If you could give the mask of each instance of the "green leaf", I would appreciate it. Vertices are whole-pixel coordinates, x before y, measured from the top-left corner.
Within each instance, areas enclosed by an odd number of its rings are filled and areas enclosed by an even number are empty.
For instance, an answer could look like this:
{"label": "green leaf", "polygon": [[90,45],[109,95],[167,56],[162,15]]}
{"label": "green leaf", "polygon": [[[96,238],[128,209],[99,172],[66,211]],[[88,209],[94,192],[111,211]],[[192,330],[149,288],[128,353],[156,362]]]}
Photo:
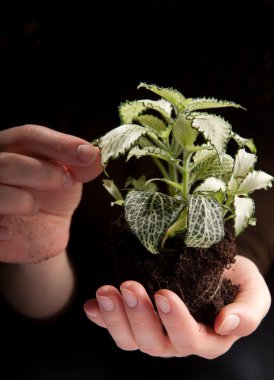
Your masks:
{"label": "green leaf", "polygon": [[141,149],[137,146],[134,146],[129,152],[127,158],[127,162],[130,158],[134,157],[138,159],[141,157],[146,156],[151,156],[159,158],[169,162],[175,162],[180,163],[180,159],[175,159],[171,154],[166,151],[155,146],[148,146]]}
{"label": "green leaf", "polygon": [[172,106],[169,102],[164,99],[161,99],[156,101],[148,99],[144,99],[142,100],[138,100],[125,102],[120,104],[119,109],[119,114],[122,124],[130,124],[135,121],[136,118],[145,112],[152,110],[157,111],[168,123],[171,116],[172,110]]}
{"label": "green leaf", "polygon": [[118,188],[115,184],[113,180],[107,179],[103,179],[103,186],[116,201],[119,200],[123,200],[123,197],[120,192]]}
{"label": "green leaf", "polygon": [[226,148],[228,142],[231,136],[231,132],[232,128],[230,124],[225,120],[222,117],[212,114],[197,112],[194,112],[187,114],[186,118],[191,120],[191,125],[203,134],[204,138],[215,148],[220,158],[220,159]]}
{"label": "green leaf", "polygon": [[192,146],[197,138],[198,134],[197,130],[191,126],[191,121],[187,120],[184,113],[180,112],[177,117],[174,123],[173,128],[173,134],[175,138],[179,145],[185,149],[188,146]]}
{"label": "green leaf", "polygon": [[248,194],[256,190],[262,189],[266,189],[270,187],[272,187],[272,182],[274,178],[270,175],[262,171],[253,171],[249,172],[245,179],[241,182],[238,188],[237,193]]}
{"label": "green leaf", "polygon": [[179,216],[184,204],[182,201],[159,192],[154,193],[139,191],[130,191],[127,195],[125,201],[125,217],[133,234],[138,238],[148,251],[155,254],[159,252],[158,247],[161,240],[166,231],[174,222]]}
{"label": "green leaf", "polygon": [[233,167],[234,160],[230,155],[226,154],[223,155],[222,163],[221,164],[219,158],[214,150],[205,149],[201,151],[196,152],[193,156],[193,163],[191,167],[191,183],[195,180],[200,180],[204,179],[208,177],[221,177],[228,174],[231,174]]}
{"label": "green leaf", "polygon": [[240,135],[233,132],[232,133],[232,138],[236,141],[240,148],[242,148],[247,147],[250,151],[252,153],[256,154],[257,150],[257,149],[254,142],[252,138],[249,138],[251,139],[241,137]]}
{"label": "green leaf", "polygon": [[121,155],[125,154],[138,140],[141,136],[147,133],[150,130],[140,125],[130,124],[122,125],[112,130],[99,139],[99,143],[98,145],[101,150],[101,160],[103,165],[107,164],[109,160],[117,158]]}
{"label": "green leaf", "polygon": [[244,109],[245,111],[245,108],[238,104],[232,101],[220,100],[219,100],[212,98],[187,98],[185,102],[185,112],[191,112],[197,110],[205,109],[220,108],[231,107]]}
{"label": "green leaf", "polygon": [[179,91],[172,88],[163,88],[156,85],[149,85],[145,83],[140,83],[138,87],[136,88],[145,88],[155,93],[165,99],[171,103],[179,110],[183,107],[183,105],[185,98]]}
{"label": "green leaf", "polygon": [[150,128],[155,131],[158,135],[161,135],[161,132],[165,131],[167,128],[167,126],[165,122],[161,119],[153,115],[144,114],[139,116],[138,116],[136,120],[137,121],[142,125],[146,127]]}
{"label": "green leaf", "polygon": [[254,200],[250,198],[241,197],[235,196],[234,200],[235,216],[234,225],[235,235],[237,236],[247,227],[251,220],[251,225],[253,222],[253,218],[255,207]]}
{"label": "green leaf", "polygon": [[128,177],[125,184],[125,188],[129,188],[132,186],[135,190],[144,191],[148,191],[152,193],[156,192],[157,190],[157,185],[154,183],[153,182],[147,183],[147,180],[144,175],[143,175],[136,179],[132,177]]}
{"label": "green leaf", "polygon": [[196,247],[207,248],[216,243],[220,241],[224,238],[224,223],[222,209],[218,202],[214,199],[205,197],[201,195],[192,195],[189,197],[188,214],[188,228],[185,240],[185,244],[190,247]]}
{"label": "green leaf", "polygon": [[217,192],[221,191],[221,192],[225,193],[226,189],[226,185],[224,182],[217,178],[213,177],[208,177],[198,186],[194,189],[193,193],[202,192]]}

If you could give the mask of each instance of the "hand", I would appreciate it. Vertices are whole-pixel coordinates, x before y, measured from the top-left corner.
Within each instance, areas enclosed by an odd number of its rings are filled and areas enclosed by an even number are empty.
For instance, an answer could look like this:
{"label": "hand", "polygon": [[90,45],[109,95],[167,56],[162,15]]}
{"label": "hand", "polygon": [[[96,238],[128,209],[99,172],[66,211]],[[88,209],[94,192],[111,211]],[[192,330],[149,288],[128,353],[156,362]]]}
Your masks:
{"label": "hand", "polygon": [[7,263],[35,263],[56,255],[65,250],[68,240],[71,217],[81,198],[82,184],[95,178],[101,171],[99,150],[83,139],[49,129],[45,127],[34,125],[25,125],[0,131],[0,261]]}
{"label": "hand", "polygon": [[269,309],[271,300],[268,288],[264,280],[254,263],[245,257],[237,256],[236,262],[230,270],[226,271],[225,276],[231,279],[233,283],[240,284],[240,291],[234,302],[222,308],[215,320],[214,329],[195,321],[182,301],[175,293],[165,289],[157,291],[155,297],[158,314],[154,309],[152,303],[142,285],[134,281],[125,281],[120,288],[121,293],[114,287],[109,285],[103,286],[97,290],[96,299],[89,300],[84,304],[84,309],[88,318],[99,326],[107,328],[119,348],[126,350],[134,350],[138,349],[152,356],[165,357],[185,357],[191,355],[195,355],[210,359],[215,358],[225,353],[240,338],[250,334],[257,328]]}

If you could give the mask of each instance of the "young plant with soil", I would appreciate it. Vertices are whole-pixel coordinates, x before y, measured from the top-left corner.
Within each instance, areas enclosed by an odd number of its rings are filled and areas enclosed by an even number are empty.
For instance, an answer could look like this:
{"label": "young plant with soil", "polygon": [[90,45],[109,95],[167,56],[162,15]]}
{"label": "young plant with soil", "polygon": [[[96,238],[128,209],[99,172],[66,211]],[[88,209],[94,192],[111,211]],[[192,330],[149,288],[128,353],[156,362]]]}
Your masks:
{"label": "young plant with soil", "polygon": [[[126,280],[136,280],[143,284],[152,300],[154,292],[161,288],[170,289],[180,296],[196,320],[212,325],[216,315],[223,306],[233,301],[239,289],[239,284],[232,284],[229,279],[224,278],[224,269],[229,269],[235,261],[236,253],[236,237],[250,225],[255,225],[256,220],[254,216],[255,206],[254,201],[250,196],[255,190],[271,188],[273,177],[262,171],[254,169],[257,158],[255,146],[252,139],[242,137],[233,131],[231,124],[222,117],[207,110],[227,107],[244,108],[231,101],[224,101],[211,98],[185,98],[178,90],[142,83],[137,87],[151,91],[157,99],[146,99],[130,101],[120,104],[119,109],[121,124],[93,142],[101,149],[101,160],[105,167],[112,160],[124,158],[124,164],[131,159],[143,159],[148,156],[160,174],[155,178],[146,178],[144,174],[137,178],[129,177],[123,186],[118,187],[105,171],[107,178],[103,180],[103,185],[114,198],[112,205],[121,206],[121,215],[112,223],[109,243],[117,285]],[[235,150],[235,155],[228,152]]]}

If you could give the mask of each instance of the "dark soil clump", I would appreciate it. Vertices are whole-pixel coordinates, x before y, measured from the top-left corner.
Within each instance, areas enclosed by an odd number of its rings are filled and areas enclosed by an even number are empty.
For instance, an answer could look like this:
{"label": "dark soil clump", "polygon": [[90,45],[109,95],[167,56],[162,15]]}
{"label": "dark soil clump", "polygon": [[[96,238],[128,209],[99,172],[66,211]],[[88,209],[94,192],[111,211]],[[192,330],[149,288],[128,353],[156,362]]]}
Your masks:
{"label": "dark soil clump", "polygon": [[238,285],[232,284],[230,280],[223,278],[224,270],[230,268],[231,264],[235,262],[236,248],[234,237],[228,232],[223,240],[207,249],[184,247],[183,242],[183,236],[178,236],[170,240],[164,252],[157,254],[152,254],[148,252],[135,236],[130,231],[123,217],[120,217],[112,223],[109,242],[109,247],[111,254],[116,286],[127,280],[135,280],[142,283],[154,303],[154,294],[157,290],[165,288],[173,291],[180,296],[193,316],[197,321],[206,323],[212,327],[216,315],[223,306],[232,302],[240,289]]}

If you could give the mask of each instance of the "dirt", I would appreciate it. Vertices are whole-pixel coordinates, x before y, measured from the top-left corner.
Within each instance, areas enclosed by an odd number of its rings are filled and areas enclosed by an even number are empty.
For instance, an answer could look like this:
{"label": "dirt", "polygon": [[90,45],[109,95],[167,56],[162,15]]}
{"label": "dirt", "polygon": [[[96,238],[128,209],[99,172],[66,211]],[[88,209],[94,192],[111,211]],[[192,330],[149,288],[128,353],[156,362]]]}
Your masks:
{"label": "dirt", "polygon": [[164,251],[157,254],[151,254],[130,231],[122,215],[112,223],[109,240],[109,248],[112,259],[115,286],[119,286],[125,280],[135,280],[141,283],[146,289],[153,303],[154,299],[153,294],[158,290],[163,288],[171,290],[178,294],[187,306],[193,317],[198,321],[212,326],[216,315],[223,306],[232,302],[239,291],[239,285],[231,283],[229,279],[223,278],[224,270],[230,268],[235,261],[236,251],[235,239],[231,233],[227,231],[224,239],[220,242],[207,249],[184,247],[182,235],[169,240]]}

